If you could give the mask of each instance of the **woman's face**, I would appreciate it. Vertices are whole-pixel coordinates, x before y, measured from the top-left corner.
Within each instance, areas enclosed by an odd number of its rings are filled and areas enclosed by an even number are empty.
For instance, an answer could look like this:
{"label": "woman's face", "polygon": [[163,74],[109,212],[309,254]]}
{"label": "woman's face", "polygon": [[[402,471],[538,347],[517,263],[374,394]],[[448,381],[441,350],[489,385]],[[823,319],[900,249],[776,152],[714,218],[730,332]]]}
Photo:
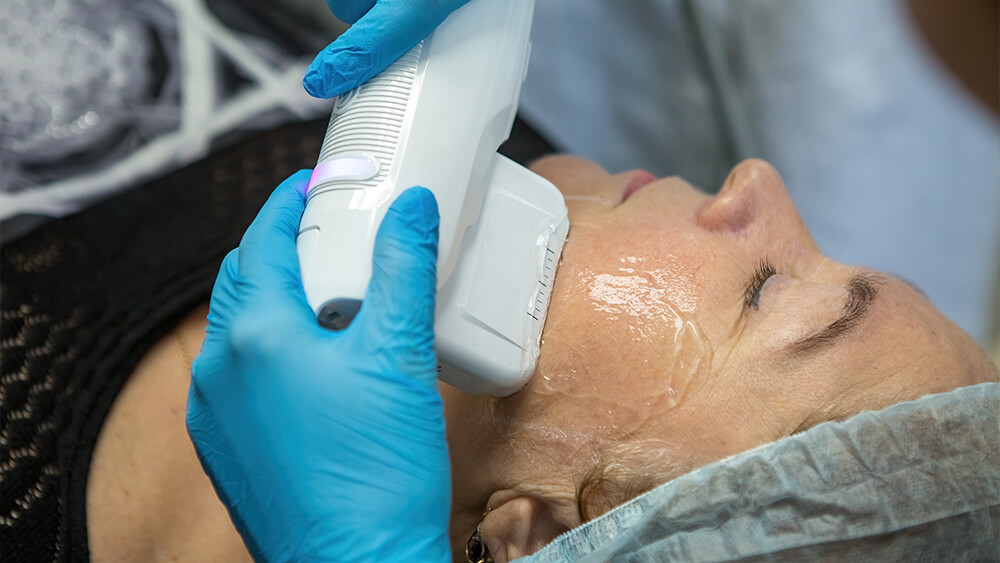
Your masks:
{"label": "woman's face", "polygon": [[564,432],[613,440],[642,436],[661,439],[683,449],[685,454],[716,458],[791,434],[814,423],[975,382],[975,375],[991,368],[979,345],[937,311],[915,288],[891,276],[834,262],[821,254],[795,209],[776,170],[761,161],[748,161],[735,168],[716,197],[706,196],[678,178],[655,180],[644,171],[610,175],[594,163],[571,157],[552,157],[538,162],[533,169],[554,183],[565,195],[571,223],[548,314],[537,372],[527,390],[502,405],[501,413],[514,417],[566,418],[558,423]]}
{"label": "woman's face", "polygon": [[[765,162],[747,161],[734,169],[717,196],[706,196],[678,178],[655,180],[644,171],[612,175],[590,161],[561,156],[542,159],[532,169],[554,183],[565,195],[571,223],[551,299],[535,376],[524,390],[509,398],[488,403],[491,429],[510,444],[519,441],[531,462],[513,481],[529,479],[530,467],[553,465],[571,480],[599,460],[631,453],[644,468],[660,463],[659,472],[668,477],[791,434],[820,422],[995,378],[995,369],[975,342],[941,314],[913,287],[891,276],[834,262],[821,254],[796,211],[776,171]],[[462,435],[476,424],[454,424],[455,419],[470,420],[469,411],[485,405],[446,393],[454,449],[468,445]],[[455,467],[457,496],[463,467],[459,459]]]}

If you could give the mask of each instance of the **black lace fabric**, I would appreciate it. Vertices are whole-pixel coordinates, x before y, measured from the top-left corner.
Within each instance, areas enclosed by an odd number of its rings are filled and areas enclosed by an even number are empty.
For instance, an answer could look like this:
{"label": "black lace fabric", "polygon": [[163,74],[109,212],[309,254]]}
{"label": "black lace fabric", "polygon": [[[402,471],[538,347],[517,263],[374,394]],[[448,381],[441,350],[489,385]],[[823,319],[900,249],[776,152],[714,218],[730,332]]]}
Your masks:
{"label": "black lace fabric", "polygon": [[4,561],[87,561],[88,557],[86,522],[86,486],[91,458],[99,432],[114,399],[143,355],[193,308],[207,300],[224,255],[239,244],[240,237],[275,186],[291,172],[315,165],[326,122],[322,120],[260,133],[192,165],[106,201],[76,215],[49,223],[0,249],[0,482],[0,547]]}

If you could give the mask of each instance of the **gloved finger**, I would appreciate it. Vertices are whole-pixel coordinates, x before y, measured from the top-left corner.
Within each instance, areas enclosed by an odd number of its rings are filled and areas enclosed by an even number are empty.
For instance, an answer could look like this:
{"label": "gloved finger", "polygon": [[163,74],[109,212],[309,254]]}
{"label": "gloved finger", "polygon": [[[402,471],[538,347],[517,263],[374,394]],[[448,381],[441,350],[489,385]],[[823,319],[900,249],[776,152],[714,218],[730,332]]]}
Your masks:
{"label": "gloved finger", "polygon": [[308,93],[314,97],[325,98],[336,96],[353,89],[367,81],[390,65],[433,31],[456,8],[468,0],[454,0],[450,2],[437,2],[446,8],[420,7],[416,2],[377,2],[368,12],[317,56],[311,64],[303,80],[303,84]]}
{"label": "gloved finger", "polygon": [[[224,351],[224,347],[218,346],[218,337],[206,336],[202,349],[192,362],[190,374],[191,378],[190,387],[192,391],[196,389],[201,390],[209,396],[216,396],[212,394],[217,392],[220,387],[224,389],[229,386],[227,375],[230,371],[225,369],[226,357]],[[191,407],[189,395],[189,412]]]}
{"label": "gloved finger", "polygon": [[368,12],[376,2],[375,0],[327,0],[328,5],[335,16],[344,23],[353,24]]}
{"label": "gloved finger", "polygon": [[224,257],[211,294],[208,318],[208,328],[209,332],[227,324],[228,320],[232,318],[237,312],[240,300],[238,282],[239,271],[238,258],[238,249],[233,249]]}
{"label": "gloved finger", "polygon": [[223,372],[217,368],[224,359],[225,347],[218,345],[224,340],[226,328],[238,314],[240,302],[238,284],[238,253],[236,248],[227,254],[223,261],[212,292],[207,320],[206,333],[201,350],[192,363],[191,370],[192,386],[199,385],[210,374]]}
{"label": "gloved finger", "polygon": [[[372,277],[359,315],[366,323],[375,323],[376,332],[389,343],[399,343],[405,355],[410,350],[430,351],[433,362],[433,329],[435,305],[439,216],[433,194],[425,188],[415,187],[404,191],[389,208],[375,239]],[[412,357],[405,361],[426,361],[427,358]]]}
{"label": "gloved finger", "polygon": [[[196,453],[203,470],[212,482],[216,492],[227,509],[230,517],[256,562],[265,560],[263,553],[255,541],[244,521],[240,510],[256,509],[255,496],[250,489],[251,478],[245,472],[243,463],[230,446],[233,442],[225,431],[216,421],[216,417],[205,399],[205,395],[193,384],[189,389],[185,421],[188,435],[195,447]],[[218,475],[212,468],[217,465],[227,470],[226,475]],[[225,459],[220,463],[214,463],[217,458]]]}
{"label": "gloved finger", "polygon": [[238,249],[239,283],[246,286],[248,291],[281,300],[290,298],[293,302],[306,302],[302,286],[295,240],[304,207],[304,194],[312,171],[300,170],[281,183],[273,192],[243,236]]}

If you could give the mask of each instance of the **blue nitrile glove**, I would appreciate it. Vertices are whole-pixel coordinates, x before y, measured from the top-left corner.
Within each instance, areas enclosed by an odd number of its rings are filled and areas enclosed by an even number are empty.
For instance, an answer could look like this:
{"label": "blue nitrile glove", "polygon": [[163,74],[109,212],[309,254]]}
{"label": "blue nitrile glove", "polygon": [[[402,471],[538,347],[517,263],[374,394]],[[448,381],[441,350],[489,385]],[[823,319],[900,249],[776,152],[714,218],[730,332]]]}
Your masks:
{"label": "blue nitrile glove", "polygon": [[348,329],[336,333],[320,327],[303,294],[295,242],[310,171],[300,171],[281,184],[270,197],[236,249],[225,258],[212,295],[205,341],[193,368],[187,411],[187,429],[204,467],[254,558],[266,561],[451,561],[448,534],[451,490],[442,401],[437,389],[433,327],[439,218],[433,194],[422,188],[411,188],[399,196],[386,215],[376,238],[372,277],[361,310]]}
{"label": "blue nitrile glove", "polygon": [[455,10],[465,4],[469,0],[327,0],[332,11],[340,20],[353,25],[319,54],[311,64],[303,81],[305,89],[313,96],[321,98],[333,97],[353,89],[382,71],[426,37]]}

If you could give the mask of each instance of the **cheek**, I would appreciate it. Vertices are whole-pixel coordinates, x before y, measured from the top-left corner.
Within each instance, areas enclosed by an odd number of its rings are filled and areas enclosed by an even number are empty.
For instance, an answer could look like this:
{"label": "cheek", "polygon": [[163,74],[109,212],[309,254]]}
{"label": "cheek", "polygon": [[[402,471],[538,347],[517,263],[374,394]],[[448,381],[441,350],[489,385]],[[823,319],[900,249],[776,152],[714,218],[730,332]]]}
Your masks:
{"label": "cheek", "polygon": [[[712,362],[712,349],[695,316],[698,305],[697,263],[681,255],[663,252],[661,248],[615,238],[578,236],[573,245],[567,245],[548,314],[538,369],[526,392],[549,408],[560,408],[561,423],[590,434],[633,433],[636,429],[680,406],[708,375]],[[672,235],[678,249],[692,246],[682,244],[684,235]]]}
{"label": "cheek", "polygon": [[630,317],[639,338],[649,336],[640,325],[645,324],[651,329],[673,313],[694,314],[699,310],[706,283],[714,281],[708,267],[719,259],[713,245],[695,233],[647,221],[624,224],[581,220],[572,224],[570,236],[565,246],[557,277],[556,297],[571,299],[586,299],[596,311],[603,311],[617,317]]}

